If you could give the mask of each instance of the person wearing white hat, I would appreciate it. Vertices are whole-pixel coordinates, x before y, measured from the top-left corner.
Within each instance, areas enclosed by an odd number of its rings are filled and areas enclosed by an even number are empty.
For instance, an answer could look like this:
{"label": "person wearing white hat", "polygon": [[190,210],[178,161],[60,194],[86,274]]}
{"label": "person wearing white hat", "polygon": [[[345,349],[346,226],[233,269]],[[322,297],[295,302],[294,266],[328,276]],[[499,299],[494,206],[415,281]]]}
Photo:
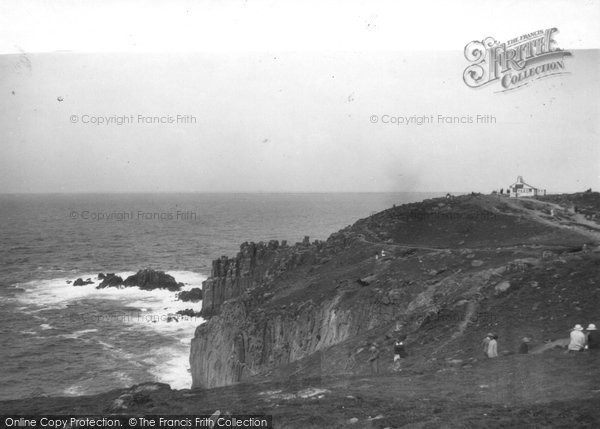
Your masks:
{"label": "person wearing white hat", "polygon": [[586,329],[587,333],[587,337],[586,348],[591,351],[595,351],[600,350],[600,334],[596,328],[596,324],[590,323]]}
{"label": "person wearing white hat", "polygon": [[493,334],[489,342],[487,352],[487,356],[490,358],[494,358],[498,357],[497,344],[498,336],[497,334]]}
{"label": "person wearing white hat", "polygon": [[492,333],[488,333],[483,339],[482,341],[482,345],[484,356],[488,357],[488,352],[489,344],[493,336],[493,334]]}
{"label": "person wearing white hat", "polygon": [[577,323],[571,331],[570,336],[570,342],[568,346],[568,352],[575,351],[581,352],[585,350],[586,341],[586,337],[583,331],[583,327]]}

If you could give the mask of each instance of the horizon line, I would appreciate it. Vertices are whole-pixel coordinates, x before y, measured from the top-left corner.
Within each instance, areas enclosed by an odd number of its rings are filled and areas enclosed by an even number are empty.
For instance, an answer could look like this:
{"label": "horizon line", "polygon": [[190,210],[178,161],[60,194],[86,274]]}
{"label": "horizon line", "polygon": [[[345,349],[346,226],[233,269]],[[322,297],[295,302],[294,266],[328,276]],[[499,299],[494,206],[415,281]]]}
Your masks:
{"label": "horizon line", "polygon": [[464,191],[95,191],[85,192],[81,191],[67,192],[57,192],[51,191],[49,192],[0,192],[0,196],[3,195],[108,195],[154,194],[361,194],[378,193],[383,194],[387,193],[391,194],[398,193],[469,193],[474,191],[462,192]]}
{"label": "horizon line", "polygon": [[[406,194],[412,193],[421,194],[466,194],[475,193],[485,195],[493,195],[491,191],[483,192],[474,190],[468,191],[428,191],[417,190],[413,191],[97,191],[85,192],[81,191],[67,192],[0,192],[0,196],[39,195],[134,195],[179,194],[255,194],[326,194]],[[548,192],[547,190],[546,195],[577,193],[582,193],[590,189],[594,192],[592,188],[587,188],[586,190],[574,191],[556,191]]]}

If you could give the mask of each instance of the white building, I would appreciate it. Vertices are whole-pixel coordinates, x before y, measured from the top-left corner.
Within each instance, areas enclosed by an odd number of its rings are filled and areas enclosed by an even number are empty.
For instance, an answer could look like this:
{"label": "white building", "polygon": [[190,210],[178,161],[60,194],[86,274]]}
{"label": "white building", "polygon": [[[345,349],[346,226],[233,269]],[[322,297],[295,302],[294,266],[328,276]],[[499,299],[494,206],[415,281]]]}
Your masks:
{"label": "white building", "polygon": [[518,197],[532,197],[540,195],[546,195],[546,190],[537,188],[524,182],[522,176],[518,176],[517,181],[508,187],[509,196],[517,198]]}

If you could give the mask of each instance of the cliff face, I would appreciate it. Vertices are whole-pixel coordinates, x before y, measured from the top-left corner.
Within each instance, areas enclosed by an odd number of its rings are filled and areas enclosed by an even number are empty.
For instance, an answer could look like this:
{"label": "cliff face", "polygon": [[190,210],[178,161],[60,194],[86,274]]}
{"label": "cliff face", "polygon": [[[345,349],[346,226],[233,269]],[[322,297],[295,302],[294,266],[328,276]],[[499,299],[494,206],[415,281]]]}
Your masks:
{"label": "cliff face", "polygon": [[395,311],[392,306],[383,304],[381,297],[376,296],[358,306],[349,306],[343,301],[348,298],[341,292],[336,294],[330,299],[317,303],[310,299],[302,301],[290,302],[269,308],[253,303],[248,296],[224,304],[219,315],[198,328],[192,343],[190,359],[193,379],[193,387],[210,387],[227,385],[276,367],[291,363],[393,319]]}
{"label": "cliff face", "polygon": [[309,251],[311,246],[306,236],[304,241],[290,248],[284,240],[281,244],[276,240],[272,240],[266,244],[262,242],[258,243],[243,243],[240,247],[240,251],[233,259],[225,256],[213,261],[211,275],[203,284],[203,299],[202,316],[209,317],[219,314],[221,306],[225,301],[239,296],[245,291],[270,281],[278,274],[302,262],[304,257]]}
{"label": "cliff face", "polygon": [[197,328],[191,347],[190,362],[194,387],[211,387],[227,385],[252,377],[265,377],[277,373],[285,377],[300,373],[313,376],[347,371],[352,367],[368,364],[363,352],[367,340],[386,341],[398,330],[413,337],[427,337],[432,321],[440,321],[440,315],[451,314],[445,336],[430,340],[441,346],[456,341],[471,329],[480,309],[498,294],[509,293],[532,270],[544,271],[569,246],[581,251],[583,243],[597,243],[600,238],[594,228],[566,211],[555,219],[549,219],[550,207],[559,210],[553,203],[524,203],[496,197],[466,196],[450,200],[437,199],[390,209],[365,219],[333,235],[325,242],[308,243],[308,238],[292,246],[274,241],[267,243],[244,243],[235,259],[224,257],[214,262],[211,276],[203,285],[203,315],[209,320]]}
{"label": "cliff face", "polygon": [[[210,387],[230,384],[273,367],[290,363],[393,318],[392,308],[381,309],[381,296],[371,296],[357,308],[348,304],[348,291],[342,288],[349,280],[340,280],[330,275],[323,275],[323,270],[335,264],[334,257],[358,242],[355,234],[348,232],[335,234],[326,242],[309,242],[308,237],[292,246],[274,241],[267,243],[244,243],[235,258],[222,258],[213,262],[212,276],[203,283],[203,316],[209,318],[208,322],[198,327],[192,343],[190,358],[194,387]],[[359,251],[357,261],[365,258],[366,247]],[[348,271],[345,262],[341,270]],[[370,255],[375,250],[367,250]]]}

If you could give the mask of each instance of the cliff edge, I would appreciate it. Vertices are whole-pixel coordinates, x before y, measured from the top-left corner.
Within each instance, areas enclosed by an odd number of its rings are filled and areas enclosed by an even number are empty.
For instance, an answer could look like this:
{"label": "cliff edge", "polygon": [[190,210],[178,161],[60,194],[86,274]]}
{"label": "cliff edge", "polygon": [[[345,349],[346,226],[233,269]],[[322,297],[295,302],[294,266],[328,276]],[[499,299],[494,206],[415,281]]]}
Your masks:
{"label": "cliff edge", "polygon": [[[499,196],[467,195],[454,198],[440,198],[394,207],[361,220],[321,241],[310,242],[308,238],[293,245],[273,241],[266,243],[244,243],[234,258],[223,257],[213,262],[211,276],[203,283],[203,316],[209,320],[197,328],[191,345],[190,362],[194,388],[208,388],[250,381],[330,376],[338,374],[360,374],[372,371],[368,350],[374,343],[382,355],[391,356],[391,344],[396,334],[406,335],[410,353],[405,365],[419,371],[450,361],[469,363],[477,355],[481,337],[489,330],[499,333],[503,354],[515,350],[521,337],[527,333],[539,347],[546,339],[568,334],[569,325],[587,322],[586,314],[594,315],[594,298],[598,299],[598,273],[600,233],[600,193],[587,193],[517,200]],[[391,359],[382,361],[381,372],[391,371]]]}

